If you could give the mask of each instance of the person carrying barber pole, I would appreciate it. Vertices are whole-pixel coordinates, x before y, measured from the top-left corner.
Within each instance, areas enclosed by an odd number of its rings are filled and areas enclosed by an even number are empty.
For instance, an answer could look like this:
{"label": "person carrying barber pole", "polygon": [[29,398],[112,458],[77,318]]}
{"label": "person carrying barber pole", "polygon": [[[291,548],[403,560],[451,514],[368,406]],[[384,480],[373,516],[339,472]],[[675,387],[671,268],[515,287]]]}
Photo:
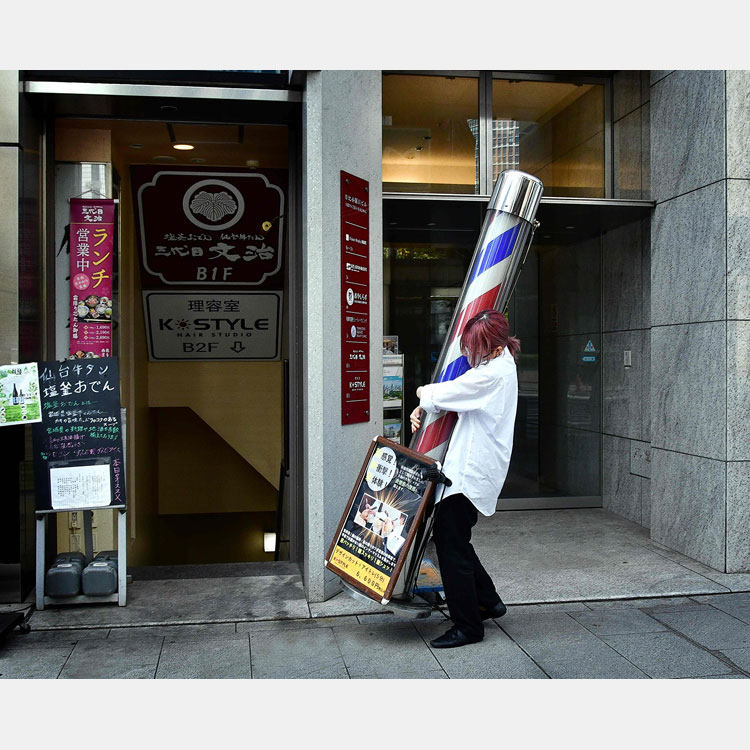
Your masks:
{"label": "person carrying barber pole", "polygon": [[416,391],[421,404],[409,415],[413,432],[420,428],[422,412],[454,411],[458,416],[443,465],[443,473],[450,481],[435,509],[433,532],[445,595],[453,626],[446,633],[429,642],[435,648],[452,648],[482,641],[484,634],[483,620],[502,617],[506,612],[506,607],[471,545],[471,531],[479,515],[492,516],[496,510],[497,499],[505,481],[511,457],[518,393],[518,384],[515,358],[520,350],[520,340],[509,335],[508,321],[501,312],[486,309],[468,321],[461,336],[461,349],[470,366],[469,370],[453,380],[421,386]]}

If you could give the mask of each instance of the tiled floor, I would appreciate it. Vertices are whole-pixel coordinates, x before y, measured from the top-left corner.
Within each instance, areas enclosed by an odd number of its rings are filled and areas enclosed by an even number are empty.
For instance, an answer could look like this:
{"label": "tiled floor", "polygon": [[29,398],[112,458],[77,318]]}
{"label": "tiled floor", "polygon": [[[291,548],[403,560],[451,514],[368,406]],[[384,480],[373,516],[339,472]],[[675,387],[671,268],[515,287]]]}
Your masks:
{"label": "tiled floor", "polygon": [[204,579],[201,569],[135,571],[135,581],[128,587],[128,605],[49,607],[32,615],[30,634],[12,633],[0,647],[0,678],[134,678],[301,679],[398,678],[402,679],[693,678],[747,678],[750,674],[750,593],[744,592],[750,576],[721,574],[651,542],[645,530],[601,509],[573,511],[528,511],[501,513],[480,521],[473,536],[477,552],[492,575],[510,610],[501,620],[487,622],[483,642],[458,649],[434,650],[428,643],[451,624],[440,611],[423,620],[408,619],[380,605],[341,594],[324,603],[307,603],[300,575],[292,565],[212,567]]}

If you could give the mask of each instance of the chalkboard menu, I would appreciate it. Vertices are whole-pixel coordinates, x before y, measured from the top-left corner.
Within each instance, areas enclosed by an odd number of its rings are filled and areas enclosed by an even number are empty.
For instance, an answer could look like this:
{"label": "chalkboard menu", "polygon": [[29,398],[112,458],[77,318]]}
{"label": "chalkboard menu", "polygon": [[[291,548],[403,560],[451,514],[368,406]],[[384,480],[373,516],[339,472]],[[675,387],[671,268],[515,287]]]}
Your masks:
{"label": "chalkboard menu", "polygon": [[104,508],[124,508],[126,504],[124,472],[118,362],[117,358],[94,358],[90,359],[43,362],[38,364],[42,422],[33,425],[34,456],[37,512],[51,512]]}
{"label": "chalkboard menu", "polygon": [[355,487],[351,495],[326,558],[326,567],[373,599],[384,604],[389,601],[434,487],[423,477],[424,470],[434,465],[434,460],[382,437],[377,437],[370,446]]}

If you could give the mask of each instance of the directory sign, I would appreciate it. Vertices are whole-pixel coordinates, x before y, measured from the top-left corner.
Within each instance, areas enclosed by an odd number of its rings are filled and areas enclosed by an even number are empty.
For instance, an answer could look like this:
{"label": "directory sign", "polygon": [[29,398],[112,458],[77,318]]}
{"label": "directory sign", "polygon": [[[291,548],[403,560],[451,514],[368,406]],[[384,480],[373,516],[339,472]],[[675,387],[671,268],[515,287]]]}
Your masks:
{"label": "directory sign", "polygon": [[370,344],[369,301],[370,250],[369,241],[369,182],[341,170],[340,176],[341,208],[341,376],[342,425],[370,421],[370,374],[369,351]]}

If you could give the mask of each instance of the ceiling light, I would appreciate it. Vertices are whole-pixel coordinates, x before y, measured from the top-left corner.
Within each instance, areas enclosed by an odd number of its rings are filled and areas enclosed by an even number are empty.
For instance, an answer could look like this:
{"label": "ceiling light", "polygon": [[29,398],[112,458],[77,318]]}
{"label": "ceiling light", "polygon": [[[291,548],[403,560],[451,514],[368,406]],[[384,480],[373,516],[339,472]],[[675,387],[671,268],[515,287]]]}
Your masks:
{"label": "ceiling light", "polygon": [[134,149],[140,149],[144,147],[144,144],[136,143],[132,143],[134,144],[130,144],[130,147]]}
{"label": "ceiling light", "polygon": [[575,226],[566,226],[565,229],[570,230],[576,229],[575,228]]}
{"label": "ceiling light", "polygon": [[173,112],[177,111],[177,107],[173,105],[163,105],[159,108],[163,111],[168,112]]}
{"label": "ceiling light", "polygon": [[195,149],[194,148],[194,146],[189,144],[173,144],[173,148],[177,150],[182,150],[186,151]]}
{"label": "ceiling light", "polygon": [[258,160],[252,159],[250,159],[245,162],[246,166],[251,167],[259,167],[260,163]]}
{"label": "ceiling light", "polygon": [[152,160],[165,161],[176,161],[176,158],[172,156],[164,155],[160,155],[152,157]]}
{"label": "ceiling light", "polygon": [[190,162],[195,163],[203,163],[207,160],[206,159],[198,157],[194,157],[190,159]]}
{"label": "ceiling light", "polygon": [[436,222],[428,222],[427,225],[428,227],[432,227],[436,226]]}

